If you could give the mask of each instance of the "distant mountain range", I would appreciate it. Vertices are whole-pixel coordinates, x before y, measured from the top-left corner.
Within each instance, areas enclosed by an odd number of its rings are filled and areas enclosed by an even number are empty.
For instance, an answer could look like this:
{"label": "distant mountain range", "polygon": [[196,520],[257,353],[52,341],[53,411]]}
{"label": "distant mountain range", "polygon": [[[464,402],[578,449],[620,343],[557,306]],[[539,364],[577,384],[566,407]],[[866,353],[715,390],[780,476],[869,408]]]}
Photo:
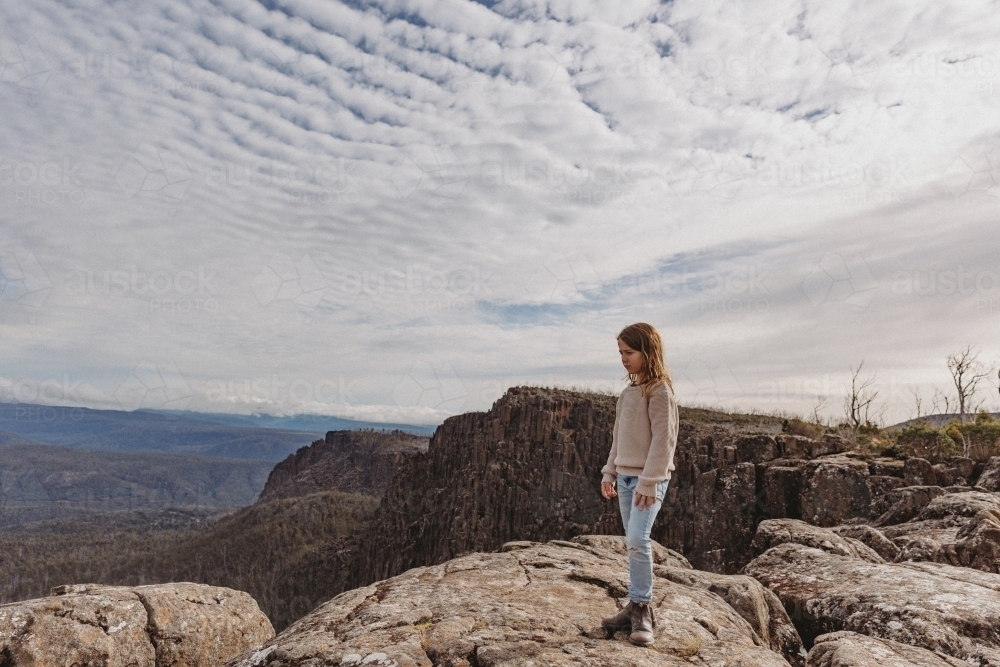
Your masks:
{"label": "distant mountain range", "polygon": [[[252,503],[260,492],[272,467],[269,461],[232,459],[153,452],[98,452],[34,443],[17,443],[0,446],[0,527],[51,518],[75,517],[122,510],[155,509],[171,507],[192,507],[217,510],[240,507]],[[7,435],[0,433],[0,443]]]}
{"label": "distant mountain range", "polygon": [[391,425],[303,415],[287,417],[249,416],[201,413],[185,411],[138,410],[133,412],[19,403],[0,403],[0,446],[18,443],[17,436],[42,443],[78,449],[105,451],[154,451],[215,457],[277,461],[320,438],[329,430],[372,428],[383,429],[395,428],[426,435],[434,429],[409,425]]}
{"label": "distant mountain range", "polygon": [[359,421],[328,416],[316,415],[273,416],[269,415],[241,415],[187,411],[148,410],[140,412],[151,412],[161,414],[178,416],[234,426],[307,431],[325,433],[331,431],[371,429],[378,431],[387,431],[398,430],[418,435],[432,435],[437,427],[396,423],[386,423]]}

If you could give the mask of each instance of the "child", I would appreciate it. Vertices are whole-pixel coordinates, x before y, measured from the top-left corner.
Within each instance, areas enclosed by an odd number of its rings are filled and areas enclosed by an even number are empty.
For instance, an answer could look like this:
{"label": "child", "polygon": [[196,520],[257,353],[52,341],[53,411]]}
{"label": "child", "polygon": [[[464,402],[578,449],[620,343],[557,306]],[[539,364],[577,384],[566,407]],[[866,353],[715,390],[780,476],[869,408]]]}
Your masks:
{"label": "child", "polygon": [[654,640],[655,619],[651,605],[652,597],[653,567],[650,532],[669,484],[678,432],[678,407],[673,393],[672,380],[663,358],[662,341],[656,329],[649,324],[637,323],[624,327],[617,339],[622,362],[631,382],[622,392],[617,402],[611,450],[606,464],[603,468],[602,495],[607,499],[618,496],[628,549],[630,579],[629,602],[618,614],[602,620],[602,625],[610,631],[631,627],[630,642],[640,646],[649,646]]}

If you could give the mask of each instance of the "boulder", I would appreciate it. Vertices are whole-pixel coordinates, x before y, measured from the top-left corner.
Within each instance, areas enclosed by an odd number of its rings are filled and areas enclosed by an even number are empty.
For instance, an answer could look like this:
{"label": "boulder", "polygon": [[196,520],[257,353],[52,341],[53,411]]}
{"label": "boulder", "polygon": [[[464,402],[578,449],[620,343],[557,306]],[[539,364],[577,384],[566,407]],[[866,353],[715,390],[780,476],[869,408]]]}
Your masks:
{"label": "boulder", "polygon": [[931,535],[926,531],[913,533],[908,536],[909,540],[904,543],[896,560],[901,561],[931,561],[976,569],[994,573],[1000,573],[1000,509],[985,509],[979,511],[963,526],[953,532],[949,531],[943,534]]}
{"label": "boulder", "polygon": [[869,468],[869,472],[871,476],[889,476],[902,479],[904,476],[904,462],[900,460],[889,458],[879,457],[868,462]]}
{"label": "boulder", "polygon": [[809,648],[821,634],[846,630],[940,652],[975,665],[1000,665],[1000,575],[935,563],[874,563],[792,543],[785,543],[768,550],[749,563],[743,571],[766,585],[778,595]]}
{"label": "boulder", "polygon": [[[488,667],[512,665],[690,665],[690,661],[727,665],[735,655],[748,667],[786,666],[790,663],[763,638],[745,618],[722,597],[706,589],[713,584],[669,555],[654,570],[656,641],[652,648],[634,647],[623,631],[609,638],[600,626],[600,619],[617,611],[628,589],[628,563],[623,544],[609,547],[609,538],[594,540],[582,535],[571,541],[505,543],[500,552],[467,554],[441,564],[414,568],[394,577],[341,594],[305,616],[256,651],[250,651],[229,663],[230,667],[278,667],[306,665],[381,665],[397,667]],[[752,606],[767,608],[767,593],[744,577],[732,577],[730,598],[757,597]],[[795,636],[781,609],[776,618],[753,616],[757,627],[773,629],[772,642]],[[802,665],[801,651],[792,658]],[[689,584],[673,581],[690,576]],[[727,575],[713,575],[725,583]]]}
{"label": "boulder", "polygon": [[887,493],[880,502],[873,506],[873,510],[881,510],[877,516],[871,523],[875,526],[882,526],[898,524],[912,519],[935,498],[945,493],[943,488],[935,486],[906,486]]}
{"label": "boulder", "polygon": [[657,565],[653,570],[657,575],[677,583],[700,588],[720,596],[750,624],[753,629],[763,640],[764,644],[781,653],[794,665],[802,665],[805,654],[801,640],[777,596],[752,577],[741,575],[723,575],[699,570]]}
{"label": "boulder", "polygon": [[793,458],[804,459],[810,457],[814,441],[808,437],[788,434],[780,434],[775,437],[781,456],[785,458]]}
{"label": "boulder", "polygon": [[900,552],[899,547],[890,540],[879,530],[869,525],[852,525],[838,526],[831,529],[838,535],[853,538],[862,542],[876,552],[886,561],[894,561]]}
{"label": "boulder", "polygon": [[958,660],[948,655],[890,640],[876,638],[849,631],[839,631],[821,635],[816,638],[813,648],[808,654],[807,667],[969,667],[969,663]]}
{"label": "boulder", "polygon": [[[963,519],[954,517],[948,517],[943,519],[923,520],[913,520],[896,525],[881,527],[881,531],[888,539],[901,548],[901,554],[896,560],[923,560],[914,552],[909,555],[903,555],[902,551],[918,549],[929,549],[934,550],[942,544],[954,542],[961,527],[967,521]],[[918,542],[922,543],[926,546],[917,546]]]}
{"label": "boulder", "polygon": [[975,485],[976,490],[992,492],[1000,492],[1000,456],[992,456],[986,463]]}
{"label": "boulder", "polygon": [[864,560],[875,563],[886,562],[877,552],[860,541],[851,537],[840,535],[832,530],[811,525],[803,521],[794,519],[772,519],[763,521],[759,524],[752,544],[755,554],[760,554],[777,545],[792,542],[824,550],[835,554]]}
{"label": "boulder", "polygon": [[186,583],[131,587],[115,587],[96,585],[74,585],[55,588],[51,597],[0,605],[0,663],[6,667],[58,665],[89,665],[104,667],[214,667],[275,636],[271,624],[248,594],[230,589]]}
{"label": "boulder", "polygon": [[952,486],[957,484],[961,484],[962,480],[956,468],[949,467],[942,463],[932,465],[934,473],[935,484],[942,487]]}
{"label": "boulder", "polygon": [[926,562],[907,562],[897,564],[901,567],[931,575],[939,578],[946,587],[951,580],[961,582],[1000,593],[1000,580],[996,574],[984,572],[970,568],[958,567],[940,563]]}
{"label": "boulder", "polygon": [[870,492],[872,500],[872,505],[868,515],[873,516],[878,516],[884,512],[889,507],[885,500],[890,493],[900,488],[905,487],[905,481],[901,477],[886,475],[869,475],[867,482]]}
{"label": "boulder", "polygon": [[917,457],[911,457],[906,460],[904,464],[904,476],[907,486],[938,486],[937,477],[932,464],[928,460]]}
{"label": "boulder", "polygon": [[848,450],[850,446],[846,439],[840,436],[828,433],[823,435],[821,439],[813,443],[810,453],[813,457],[817,457],[844,452]]}
{"label": "boulder", "polygon": [[935,497],[919,512],[916,518],[920,520],[939,519],[952,516],[970,518],[983,510],[1000,510],[1000,495],[979,491],[968,490],[963,492],[942,494]]}
{"label": "boulder", "polygon": [[975,462],[973,459],[965,457],[957,457],[951,460],[950,465],[956,472],[957,475],[964,480],[965,484],[970,484],[975,473]]}
{"label": "boulder", "polygon": [[779,447],[774,437],[769,435],[742,436],[736,443],[735,458],[737,463],[759,463],[769,461],[778,458],[780,454]]}
{"label": "boulder", "polygon": [[868,516],[871,504],[871,493],[867,483],[869,475],[867,463],[862,460],[837,455],[808,461],[804,469],[804,480],[801,494],[802,518],[811,524],[827,527],[840,524],[849,518]]}
{"label": "boulder", "polygon": [[1000,553],[1000,497],[995,494],[971,490],[967,487],[906,487],[894,493],[899,500],[886,512],[873,522],[884,536],[898,547],[898,553],[890,559],[896,562],[930,561],[997,572]]}
{"label": "boulder", "polygon": [[933,466],[937,486],[947,487],[951,486],[968,487],[974,474],[975,466],[975,462],[971,459],[963,457],[958,457],[947,463],[939,463]]}

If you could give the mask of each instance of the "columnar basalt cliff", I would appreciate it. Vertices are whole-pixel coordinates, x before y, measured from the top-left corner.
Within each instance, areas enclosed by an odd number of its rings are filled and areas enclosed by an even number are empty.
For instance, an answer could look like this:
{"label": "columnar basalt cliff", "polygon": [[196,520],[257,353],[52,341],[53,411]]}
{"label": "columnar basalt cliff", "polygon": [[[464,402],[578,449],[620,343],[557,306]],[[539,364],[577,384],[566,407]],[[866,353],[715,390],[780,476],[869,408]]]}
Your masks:
{"label": "columnar basalt cliff", "polygon": [[332,490],[350,493],[359,493],[381,497],[397,469],[408,458],[427,451],[429,438],[399,431],[385,432],[356,430],[346,431],[329,431],[324,438],[298,450],[273,468],[258,501],[265,502],[279,498],[306,495],[320,491]]}
{"label": "columnar basalt cliff", "polygon": [[511,389],[489,412],[466,413],[446,420],[433,436],[427,453],[408,460],[398,470],[386,492],[379,511],[360,542],[351,577],[351,586],[364,585],[402,572],[414,566],[439,563],[464,552],[496,550],[502,543],[517,539],[543,541],[591,532],[613,532],[615,526],[609,504],[597,492],[600,463],[610,449],[614,412],[613,397],[536,389]]}
{"label": "columnar basalt cliff", "polygon": [[[471,551],[493,551],[506,541],[566,539],[585,533],[623,534],[617,500],[606,501],[599,495],[600,471],[610,450],[616,396],[516,386],[508,391],[488,412],[467,413],[446,420],[433,436],[427,453],[412,457],[400,466],[370,527],[350,545],[338,544],[337,559],[351,553],[346,587],[362,586],[418,566],[435,564]],[[751,543],[760,520],[791,517],[822,526],[869,521],[890,508],[896,489],[916,483],[947,483],[962,489],[976,482],[984,466],[963,458],[938,466],[922,460],[864,459],[846,450],[847,442],[831,433],[818,440],[781,433],[780,419],[734,415],[682,408],[679,438],[667,500],[652,531],[652,538],[688,557],[694,567],[720,573],[736,573],[755,556]]]}

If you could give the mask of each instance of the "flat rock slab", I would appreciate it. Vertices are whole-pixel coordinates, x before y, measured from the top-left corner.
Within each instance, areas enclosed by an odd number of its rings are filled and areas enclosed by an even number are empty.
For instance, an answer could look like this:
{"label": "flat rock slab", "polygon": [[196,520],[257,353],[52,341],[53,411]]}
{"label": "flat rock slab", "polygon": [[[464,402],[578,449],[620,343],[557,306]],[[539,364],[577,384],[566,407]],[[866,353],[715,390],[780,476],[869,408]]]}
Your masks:
{"label": "flat rock slab", "polygon": [[38,667],[79,665],[90,667],[214,667],[274,636],[272,625],[248,594],[231,589],[184,583],[132,587],[112,587],[96,585],[75,585],[55,588],[51,597],[0,605],[0,663],[6,667]]}
{"label": "flat rock slab", "polygon": [[[499,553],[473,553],[434,566],[414,568],[392,578],[339,595],[300,620],[260,648],[229,662],[231,667],[295,667],[307,665],[381,665],[393,667],[464,667],[586,665],[596,666],[737,665],[748,667],[789,666],[789,662],[754,630],[753,625],[704,582],[678,583],[663,576],[668,569],[678,577],[698,575],[683,562],[660,550],[654,584],[656,639],[654,646],[642,649],[629,643],[625,631],[608,638],[600,624],[601,618],[617,612],[628,589],[628,559],[611,542],[623,542],[623,538],[580,536],[572,542],[508,542]],[[786,640],[794,630],[780,606],[775,612],[785,620],[769,618],[765,600],[753,606],[755,624]],[[734,587],[749,590],[753,586],[746,577],[735,577]],[[795,654],[796,664],[803,664],[802,656]],[[765,619],[757,615],[763,605]],[[746,596],[734,590],[732,596]]]}
{"label": "flat rock slab", "polygon": [[1000,575],[938,563],[874,563],[792,543],[785,543],[768,550],[749,563],[744,571],[766,585],[778,595],[806,643],[824,633],[846,630],[939,652],[974,665],[1000,665]]}

